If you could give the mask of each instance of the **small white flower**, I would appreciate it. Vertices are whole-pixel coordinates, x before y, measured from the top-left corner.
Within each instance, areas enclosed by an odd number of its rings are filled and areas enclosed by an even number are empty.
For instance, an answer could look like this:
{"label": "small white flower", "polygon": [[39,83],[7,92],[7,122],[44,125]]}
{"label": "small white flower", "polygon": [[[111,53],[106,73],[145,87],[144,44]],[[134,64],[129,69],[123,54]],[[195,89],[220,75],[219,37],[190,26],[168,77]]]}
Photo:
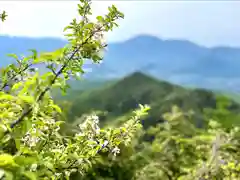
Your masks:
{"label": "small white flower", "polygon": [[52,149],[51,151],[55,153],[62,153],[62,150],[60,149]]}
{"label": "small white flower", "polygon": [[95,128],[95,130],[96,134],[100,134],[100,129],[97,125]]}
{"label": "small white flower", "polygon": [[32,172],[33,171],[36,171],[37,167],[37,164],[32,164],[30,168]]}
{"label": "small white flower", "polygon": [[237,132],[239,131],[239,127],[234,127],[234,131]]}
{"label": "small white flower", "polygon": [[49,119],[48,122],[48,124],[55,124],[55,121],[53,119]]}
{"label": "small white flower", "polygon": [[81,159],[79,159],[76,161],[80,164],[82,164],[83,160]]}
{"label": "small white flower", "polygon": [[38,132],[37,131],[36,128],[33,128],[32,131],[34,133]]}
{"label": "small white flower", "polygon": [[80,132],[78,133],[74,136],[79,137],[84,136],[84,133]]}
{"label": "small white flower", "polygon": [[70,172],[68,171],[66,171],[64,172],[66,176],[70,176]]}
{"label": "small white flower", "polygon": [[36,145],[40,139],[37,137],[32,137],[29,141],[29,146],[32,147],[36,146]]}
{"label": "small white flower", "polygon": [[59,178],[62,174],[60,173],[55,173],[55,175],[54,173],[55,177]]}
{"label": "small white flower", "polygon": [[5,174],[3,170],[0,169],[0,179],[2,179],[4,175]]}
{"label": "small white flower", "polygon": [[94,123],[98,124],[99,123],[99,119],[98,116],[94,115],[92,115],[91,118],[92,119]]}
{"label": "small white flower", "polygon": [[105,140],[102,146],[102,147],[106,147],[107,146],[109,142],[106,140]]}
{"label": "small white flower", "polygon": [[57,127],[55,130],[56,132],[60,130],[60,127]]}
{"label": "small white flower", "polygon": [[6,126],[3,124],[0,125],[4,132],[8,130]]}
{"label": "small white flower", "polygon": [[76,74],[77,77],[80,77],[80,73],[78,71]]}
{"label": "small white flower", "polygon": [[49,129],[48,126],[44,126],[43,129],[45,131]]}
{"label": "small white flower", "polygon": [[114,155],[115,156],[120,153],[120,149],[118,147],[114,147],[114,150],[113,148],[112,152]]}
{"label": "small white flower", "polygon": [[32,147],[36,146],[36,145],[40,139],[41,138],[35,137],[31,137],[30,134],[27,134],[23,139],[22,137],[22,141],[23,141],[25,145]]}

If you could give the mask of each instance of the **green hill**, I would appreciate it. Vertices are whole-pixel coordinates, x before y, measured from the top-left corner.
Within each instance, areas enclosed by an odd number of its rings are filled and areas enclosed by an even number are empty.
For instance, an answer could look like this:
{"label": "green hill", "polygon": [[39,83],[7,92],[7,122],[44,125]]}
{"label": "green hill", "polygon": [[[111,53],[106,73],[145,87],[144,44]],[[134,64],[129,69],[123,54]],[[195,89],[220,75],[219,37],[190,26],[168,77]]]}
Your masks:
{"label": "green hill", "polygon": [[[193,110],[195,114],[193,118],[197,126],[203,126],[203,110],[207,108],[216,108],[216,99],[217,97],[215,93],[202,89],[188,89],[163,81],[157,80],[149,76],[139,72],[136,72],[118,81],[110,83],[105,86],[85,91],[70,93],[71,107],[68,115],[72,122],[75,118],[92,111],[101,111],[106,112],[101,115],[101,121],[109,123],[117,123],[125,119],[124,117],[138,107],[138,104],[149,104],[151,107],[149,114],[143,121],[144,126],[148,127],[164,120],[162,116],[163,112],[168,112],[173,105],[179,105],[184,111]],[[231,106],[232,111],[233,109],[240,110],[240,106],[235,102],[231,100],[231,103],[235,106]]]}
{"label": "green hill", "polygon": [[53,94],[54,98],[58,100],[67,100],[71,101],[75,99],[76,96],[79,96],[79,94],[85,91],[96,89],[98,89],[102,87],[106,87],[116,82],[117,80],[114,79],[110,80],[87,80],[83,79],[85,80],[78,80],[80,81],[73,80],[68,82],[70,86],[70,89],[68,89],[68,93],[67,94],[63,96],[60,90],[54,91]]}
{"label": "green hill", "polygon": [[220,91],[216,92],[221,95],[224,95],[230,98],[239,103],[240,103],[240,94],[239,93],[229,92],[223,92],[225,91],[221,92],[223,91],[219,92]]}

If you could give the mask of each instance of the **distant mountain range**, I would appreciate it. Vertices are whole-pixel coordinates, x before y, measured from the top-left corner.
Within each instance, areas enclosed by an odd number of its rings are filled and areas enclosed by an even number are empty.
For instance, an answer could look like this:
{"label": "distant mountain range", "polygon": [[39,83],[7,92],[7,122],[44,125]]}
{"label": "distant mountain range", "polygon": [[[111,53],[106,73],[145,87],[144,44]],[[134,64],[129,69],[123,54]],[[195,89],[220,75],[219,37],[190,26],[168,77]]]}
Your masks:
{"label": "distant mountain range", "polygon": [[[87,67],[92,69],[92,72],[89,72],[86,77],[88,79],[105,79],[120,78],[136,71],[147,73],[159,79],[163,79],[175,83],[182,85],[213,89],[236,92],[240,92],[240,48],[224,47],[207,48],[188,41],[180,40],[162,40],[156,37],[148,35],[140,35],[123,42],[117,43],[110,43],[103,62],[101,65],[88,65]],[[34,38],[18,37],[0,36],[0,67],[5,66],[12,61],[4,55],[9,53],[26,54],[28,49],[36,49],[39,51],[51,51],[61,47],[67,43],[66,40],[54,38]]]}

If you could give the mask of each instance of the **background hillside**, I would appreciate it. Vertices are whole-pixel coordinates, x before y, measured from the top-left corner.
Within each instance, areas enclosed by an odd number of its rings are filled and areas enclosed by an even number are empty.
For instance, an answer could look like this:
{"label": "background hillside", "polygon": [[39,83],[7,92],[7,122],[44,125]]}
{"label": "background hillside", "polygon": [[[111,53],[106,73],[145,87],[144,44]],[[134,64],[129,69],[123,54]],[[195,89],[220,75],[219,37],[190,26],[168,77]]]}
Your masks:
{"label": "background hillside", "polygon": [[[102,80],[116,78],[121,78],[136,71],[140,71],[151,75],[159,79],[163,79],[175,83],[186,86],[191,86],[205,88],[215,89],[223,91],[238,92],[240,85],[240,74],[239,70],[240,66],[240,48],[222,47],[209,48],[203,47],[188,41],[180,40],[162,40],[153,36],[141,35],[120,43],[110,43],[106,52],[104,62],[98,66],[89,64],[84,67],[86,68],[90,68],[90,72],[86,75],[86,79],[90,79],[95,81],[100,79]],[[55,38],[34,38],[16,37],[0,36],[0,56],[1,60],[0,65],[1,67],[9,64],[10,59],[5,56],[9,53],[26,54],[28,49],[36,49],[39,51],[51,51],[61,47],[67,42],[63,40]]]}
{"label": "background hillside", "polygon": [[[193,122],[199,127],[203,127],[205,123],[203,115],[207,109],[216,109],[218,105],[217,103],[218,97],[215,93],[202,89],[187,89],[180,86],[169,83],[165,81],[160,81],[154,78],[139,72],[135,72],[117,81],[101,85],[92,89],[87,88],[80,90],[75,90],[63,98],[55,98],[61,103],[64,99],[65,103],[62,109],[66,108],[66,102],[68,102],[68,119],[75,123],[80,121],[78,118],[85,114],[95,111],[101,112],[100,114],[101,124],[115,124],[122,123],[131,112],[138,107],[138,104],[149,104],[151,108],[149,114],[142,122],[145,128],[149,127],[151,125],[155,125],[160,122],[164,122],[163,114],[170,111],[173,105],[179,106],[182,110],[186,112],[190,110],[194,111]],[[238,115],[240,109],[240,105],[234,101],[229,100],[230,104],[227,108]],[[230,119],[221,123],[226,123],[225,126],[236,124],[235,119]]]}

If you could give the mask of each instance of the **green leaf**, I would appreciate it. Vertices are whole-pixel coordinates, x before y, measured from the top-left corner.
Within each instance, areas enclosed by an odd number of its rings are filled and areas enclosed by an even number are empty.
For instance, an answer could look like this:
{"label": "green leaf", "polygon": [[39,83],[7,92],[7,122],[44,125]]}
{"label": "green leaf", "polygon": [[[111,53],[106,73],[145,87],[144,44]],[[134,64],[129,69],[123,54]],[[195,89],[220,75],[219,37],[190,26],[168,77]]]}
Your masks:
{"label": "green leaf", "polygon": [[48,72],[44,74],[40,77],[44,80],[47,79],[54,77],[53,76],[55,75],[51,72]]}
{"label": "green leaf", "polygon": [[23,84],[24,83],[20,81],[20,82],[15,83],[12,88],[12,90],[16,90],[20,88]]}
{"label": "green leaf", "polygon": [[58,113],[62,113],[62,112],[61,108],[57,105],[53,104],[54,105],[51,105],[53,109],[55,109]]}
{"label": "green leaf", "polygon": [[55,123],[58,127],[59,126],[65,123],[64,121],[58,121]]}
{"label": "green leaf", "polygon": [[23,121],[22,125],[23,123],[22,128],[22,133],[26,133],[32,126],[32,121],[31,121],[28,119],[24,121]]}
{"label": "green leaf", "polygon": [[33,164],[37,162],[38,158],[37,157],[29,156],[31,157],[21,156],[18,156],[14,157],[15,162],[20,165],[24,166]]}
{"label": "green leaf", "polygon": [[49,169],[54,170],[54,165],[53,164],[49,162],[45,162],[44,165]]}
{"label": "green leaf", "polygon": [[33,96],[19,95],[18,97],[25,102],[31,104],[35,102],[34,98],[33,97]]}
{"label": "green leaf", "polygon": [[7,127],[3,124],[0,124],[0,139],[4,137],[4,133],[7,131]]}
{"label": "green leaf", "polygon": [[62,48],[58,49],[56,51],[52,52],[52,57],[53,59],[62,58],[60,57],[64,54],[65,48]]}
{"label": "green leaf", "polygon": [[2,21],[3,23],[5,21],[7,16],[8,16],[6,13],[6,11],[3,11],[1,15],[0,13],[0,18]]}
{"label": "green leaf", "polygon": [[69,29],[73,29],[73,26],[66,26],[63,31],[64,32]]}
{"label": "green leaf", "polygon": [[35,60],[37,58],[38,54],[36,50],[34,49],[30,49],[29,51],[33,53],[32,58]]}
{"label": "green leaf", "polygon": [[20,145],[21,143],[19,139],[15,139],[15,144],[17,149],[20,150]]}
{"label": "green leaf", "polygon": [[102,16],[97,16],[96,19],[101,22],[103,22],[103,20],[104,20]]}
{"label": "green leaf", "polygon": [[85,25],[85,28],[90,29],[91,29],[95,26],[94,25],[93,23],[89,23]]}
{"label": "green leaf", "polygon": [[98,61],[102,60],[102,57],[98,56],[100,55],[94,54],[92,57],[93,61],[97,62]]}
{"label": "green leaf", "polygon": [[28,171],[26,172],[21,173],[27,178],[30,180],[37,180],[37,176],[36,173]]}
{"label": "green leaf", "polygon": [[5,171],[4,170],[6,180],[14,180],[14,176],[11,172]]}
{"label": "green leaf", "polygon": [[45,62],[53,59],[53,56],[51,52],[44,52],[46,53],[41,53],[39,57],[38,58],[38,62]]}
{"label": "green leaf", "polygon": [[18,60],[18,56],[15,54],[8,54],[7,56],[14,58],[16,60]]}
{"label": "green leaf", "polygon": [[8,165],[14,165],[15,164],[14,157],[12,155],[8,154],[0,154],[0,168],[3,168]]}
{"label": "green leaf", "polygon": [[0,92],[0,100],[13,100],[14,98],[12,95],[6,94],[4,92]]}

